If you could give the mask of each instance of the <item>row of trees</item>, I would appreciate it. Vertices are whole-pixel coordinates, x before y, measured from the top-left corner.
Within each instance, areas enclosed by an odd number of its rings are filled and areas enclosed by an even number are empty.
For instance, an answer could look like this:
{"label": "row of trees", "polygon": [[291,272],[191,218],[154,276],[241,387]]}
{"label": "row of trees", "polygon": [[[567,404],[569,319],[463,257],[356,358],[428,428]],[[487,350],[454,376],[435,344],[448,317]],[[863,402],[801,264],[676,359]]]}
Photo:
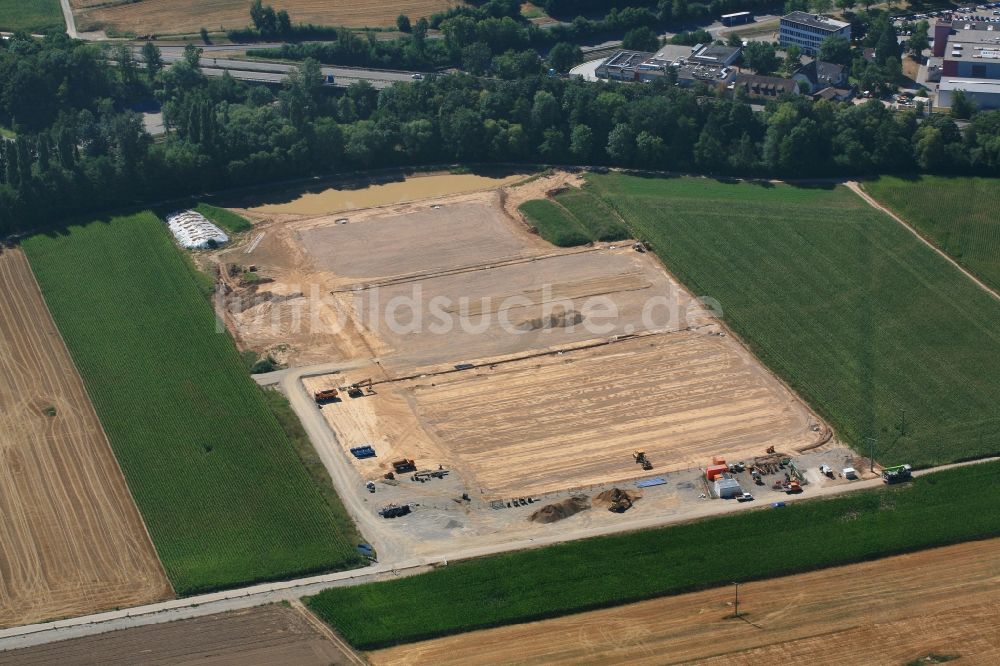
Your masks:
{"label": "row of trees", "polygon": [[[185,58],[151,78],[144,70],[106,65],[97,47],[52,36],[39,43],[21,34],[0,55],[0,97],[0,125],[14,128],[17,139],[4,141],[0,157],[0,234],[71,214],[196,192],[329,172],[391,166],[469,162],[576,163],[756,176],[860,175],[884,172],[1000,173],[1000,112],[978,113],[963,134],[948,117],[934,116],[919,123],[915,113],[889,111],[878,101],[861,106],[815,103],[796,97],[771,102],[762,113],[708,88],[681,89],[662,82],[639,87],[535,76],[509,81],[460,75],[435,76],[379,91],[362,82],[338,93],[323,85],[318,63],[307,60],[279,91],[244,84],[227,76],[207,78],[198,69],[198,51],[191,46]],[[155,93],[162,102],[167,133],[165,141],[153,143],[128,105],[137,87]],[[25,104],[25,81],[46,81],[65,104],[47,100],[45,87]],[[74,82],[78,75],[89,83],[78,87]]]}

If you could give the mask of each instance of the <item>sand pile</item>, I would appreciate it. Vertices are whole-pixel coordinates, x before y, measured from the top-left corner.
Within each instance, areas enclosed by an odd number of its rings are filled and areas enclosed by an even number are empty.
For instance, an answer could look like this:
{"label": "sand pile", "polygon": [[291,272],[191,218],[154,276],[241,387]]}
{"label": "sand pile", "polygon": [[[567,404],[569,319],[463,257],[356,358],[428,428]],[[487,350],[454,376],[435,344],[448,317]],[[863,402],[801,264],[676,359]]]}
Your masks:
{"label": "sand pile", "polygon": [[577,495],[553,504],[546,505],[532,513],[530,517],[530,521],[541,523],[552,523],[566,518],[591,507],[590,501],[588,497],[584,495]]}
{"label": "sand pile", "polygon": [[612,488],[596,495],[594,499],[594,505],[607,508],[612,511],[622,512],[631,507],[634,502],[642,497],[641,491],[629,491],[616,488]]}

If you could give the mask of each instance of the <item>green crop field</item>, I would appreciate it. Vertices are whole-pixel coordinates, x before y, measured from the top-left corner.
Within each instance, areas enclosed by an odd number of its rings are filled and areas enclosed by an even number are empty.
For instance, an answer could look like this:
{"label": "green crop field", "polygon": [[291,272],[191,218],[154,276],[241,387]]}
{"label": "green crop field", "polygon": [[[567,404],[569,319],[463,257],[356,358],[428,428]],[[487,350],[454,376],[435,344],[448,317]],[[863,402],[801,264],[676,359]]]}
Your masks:
{"label": "green crop field", "polygon": [[607,241],[616,241],[625,239],[629,237],[629,232],[621,223],[614,212],[602,201],[588,191],[577,189],[570,189],[556,195],[555,199],[556,203],[564,207],[582,226],[592,240]]}
{"label": "green crop field", "polygon": [[206,203],[200,203],[193,209],[227,231],[233,233],[238,233],[252,229],[252,224],[243,217],[231,211],[224,208],[220,208]]}
{"label": "green crop field", "polygon": [[24,30],[33,32],[64,28],[64,21],[59,0],[0,0],[0,30],[14,32],[12,31]]}
{"label": "green crop field", "polygon": [[949,254],[960,264],[996,290],[1000,290],[1000,179],[923,176],[911,179],[885,177],[863,183],[864,189],[881,203],[907,221],[926,238]]}
{"label": "green crop field", "polygon": [[667,266],[695,295],[718,299],[727,322],[769,367],[783,378],[831,423],[840,437],[865,453],[874,442],[877,459],[886,464],[908,463],[925,466],[1000,453],[1000,304],[900,225],[843,187],[809,188],[770,184],[724,183],[702,178],[644,178],[614,174],[590,177],[588,187],[616,209],[641,239],[648,241]]}
{"label": "green crop field", "polygon": [[583,245],[593,241],[610,241],[621,240],[629,237],[628,231],[616,218],[615,214],[598,198],[586,191],[575,189],[570,189],[556,195],[555,200],[546,199],[527,201],[518,208],[538,230],[541,236],[555,245],[563,247]]}
{"label": "green crop field", "polygon": [[698,589],[789,574],[1000,534],[1000,495],[989,491],[1000,471],[1000,463],[991,462],[932,474],[904,485],[855,493],[831,499],[792,503],[781,509],[768,508],[661,529],[591,539],[451,564],[427,574],[361,586],[333,588],[307,600],[308,605],[356,647],[370,649],[498,625],[529,621]]}
{"label": "green crop field", "polygon": [[325,495],[310,477],[258,387],[251,381],[229,336],[219,328],[193,266],[174,245],[165,225],[150,212],[73,227],[59,234],[34,236],[23,243],[48,305],[80,371],[174,588],[181,594],[358,565],[353,528],[336,496]]}
{"label": "green crop field", "polygon": [[587,232],[578,221],[566,210],[548,199],[524,202],[519,208],[531,224],[537,228],[540,236],[551,243],[561,247],[568,247],[587,244],[592,240]]}

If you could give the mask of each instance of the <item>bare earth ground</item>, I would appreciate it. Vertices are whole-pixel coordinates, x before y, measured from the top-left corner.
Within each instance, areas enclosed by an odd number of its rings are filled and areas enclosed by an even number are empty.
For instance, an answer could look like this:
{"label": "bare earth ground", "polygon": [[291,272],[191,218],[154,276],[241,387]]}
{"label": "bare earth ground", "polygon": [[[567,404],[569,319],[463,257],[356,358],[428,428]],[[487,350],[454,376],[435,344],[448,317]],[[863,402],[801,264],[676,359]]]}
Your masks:
{"label": "bare earth ground", "polygon": [[297,666],[329,666],[354,663],[358,660],[327,637],[297,609],[281,605],[270,605],[246,610],[146,626],[48,644],[0,654],[0,665],[59,664],[63,666],[157,664],[212,666],[237,666],[267,664],[293,664]]}
{"label": "bare earth ground", "polygon": [[[376,381],[375,394],[323,406],[323,414],[344,450],[364,444],[375,445],[378,458],[352,462],[363,479],[380,479],[394,458],[415,458],[421,467],[453,469],[470,493],[483,500],[559,491],[650,476],[632,462],[632,450],[645,449],[659,474],[707,465],[715,455],[741,460],[772,446],[792,452],[821,440],[823,425],[665,271],[652,254],[633,251],[630,243],[559,250],[539,238],[511,214],[519,202],[574,182],[575,176],[560,174],[515,187],[302,219],[283,218],[254,228],[260,242],[221,253],[222,261],[253,263],[261,274],[277,281],[230,295],[225,315],[241,344],[299,365],[341,361],[355,369],[303,380],[308,391],[344,386],[369,377]],[[455,373],[456,364],[478,365]]]}
{"label": "bare earth ground", "polygon": [[659,599],[562,618],[464,634],[370,653],[372,664],[576,664],[595,663],[663,664],[668,663],[734,664],[798,663],[819,664],[901,664],[933,654],[959,656],[958,664],[1000,664],[1000,540],[969,543],[794,576],[740,585],[740,611],[746,621],[733,619],[732,587]]}
{"label": "bare earth ground", "polygon": [[[0,396],[0,628],[123,606],[137,605],[167,598],[173,594],[125,482],[78,374],[48,312],[23,253],[18,250],[0,250]],[[53,417],[44,412],[50,407],[56,411]]]}
{"label": "bare earth ground", "polygon": [[[80,31],[98,27],[139,34],[184,34],[197,33],[202,26],[212,31],[247,27],[249,23],[249,3],[242,0],[144,0],[140,2],[111,4],[104,0],[72,0]],[[322,0],[286,0],[277,6],[288,11],[294,23],[308,23],[331,26],[366,27],[379,27],[392,26],[398,14],[408,14],[412,20],[438,12],[460,3],[456,0],[394,0],[387,2],[364,0],[349,2]]]}

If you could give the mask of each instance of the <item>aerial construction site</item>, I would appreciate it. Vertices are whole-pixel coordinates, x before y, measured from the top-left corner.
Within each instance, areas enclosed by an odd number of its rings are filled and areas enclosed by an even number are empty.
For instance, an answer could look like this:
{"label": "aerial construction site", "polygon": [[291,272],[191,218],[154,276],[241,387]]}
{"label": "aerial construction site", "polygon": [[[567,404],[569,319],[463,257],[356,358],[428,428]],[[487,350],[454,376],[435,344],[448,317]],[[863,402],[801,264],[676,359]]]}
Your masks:
{"label": "aerial construction site", "polygon": [[[349,469],[369,512],[406,505],[391,529],[423,540],[414,550],[433,551],[436,540],[467,538],[476,543],[544,529],[557,532],[600,527],[622,517],[589,510],[556,526],[528,520],[542,505],[575,500],[573,513],[587,507],[601,493],[624,487],[638,502],[629,519],[717,512],[696,501],[712,493],[702,470],[714,460],[749,461],[769,450],[784,454],[815,449],[827,452],[830,464],[843,464],[851,452],[828,443],[829,429],[725,329],[711,305],[688,293],[641,244],[630,241],[559,249],[538,237],[516,210],[521,202],[576,183],[572,174],[557,174],[519,184],[506,181],[501,188],[320,215],[245,209],[257,223],[249,240],[216,255],[222,278],[218,309],[240,346],[288,365],[298,378],[293,389],[310,397],[312,415],[336,436],[336,464]],[[634,485],[655,478],[646,490]]]}

